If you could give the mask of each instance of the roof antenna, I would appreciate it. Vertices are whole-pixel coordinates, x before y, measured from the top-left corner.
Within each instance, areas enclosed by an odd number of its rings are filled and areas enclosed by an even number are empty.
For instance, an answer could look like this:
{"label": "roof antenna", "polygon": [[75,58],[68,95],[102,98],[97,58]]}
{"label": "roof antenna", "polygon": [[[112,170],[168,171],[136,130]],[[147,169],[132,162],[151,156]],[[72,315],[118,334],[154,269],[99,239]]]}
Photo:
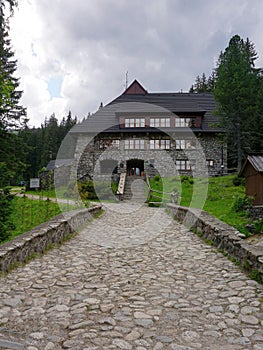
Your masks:
{"label": "roof antenna", "polygon": [[128,71],[126,71],[126,76],[125,85],[125,89],[129,88],[128,87]]}

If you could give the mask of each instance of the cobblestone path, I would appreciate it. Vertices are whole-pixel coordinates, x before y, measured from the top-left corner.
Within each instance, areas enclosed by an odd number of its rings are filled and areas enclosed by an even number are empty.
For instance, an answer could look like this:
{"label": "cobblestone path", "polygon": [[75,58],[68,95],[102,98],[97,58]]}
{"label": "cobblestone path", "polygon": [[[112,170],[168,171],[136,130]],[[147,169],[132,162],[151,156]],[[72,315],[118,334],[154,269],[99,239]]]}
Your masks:
{"label": "cobblestone path", "polygon": [[114,349],[158,350],[163,349],[176,350],[209,349],[214,350],[263,349],[263,287],[251,280],[223,255],[204,243],[194,234],[171,219],[164,210],[142,206],[113,204],[106,207],[104,215],[92,222],[75,237],[58,248],[48,251],[43,257],[34,259],[24,267],[20,267],[0,279],[0,348],[7,349],[3,340],[10,341],[10,349],[44,350],[59,349],[89,350]]}

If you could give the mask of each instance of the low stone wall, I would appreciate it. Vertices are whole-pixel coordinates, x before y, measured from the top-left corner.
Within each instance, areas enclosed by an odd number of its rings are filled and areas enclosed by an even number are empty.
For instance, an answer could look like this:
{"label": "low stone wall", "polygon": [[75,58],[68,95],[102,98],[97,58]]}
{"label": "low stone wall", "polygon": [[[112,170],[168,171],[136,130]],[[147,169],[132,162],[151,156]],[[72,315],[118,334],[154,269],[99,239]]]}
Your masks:
{"label": "low stone wall", "polygon": [[0,271],[6,272],[16,265],[18,263],[24,263],[35,254],[42,254],[47,248],[53,244],[59,244],[66,238],[75,233],[77,229],[82,227],[93,218],[96,213],[101,209],[101,205],[97,205],[87,209],[76,210],[58,215],[49,221],[38,226],[31,230],[0,246]]}
{"label": "low stone wall", "polygon": [[255,220],[258,220],[263,219],[263,205],[259,206],[254,206],[250,209],[249,216]]}
{"label": "low stone wall", "polygon": [[226,252],[232,257],[233,257],[249,272],[256,269],[260,275],[261,279],[263,279],[263,251],[262,246],[253,246],[244,239],[242,234],[234,228],[215,218],[206,212],[199,209],[189,208],[179,206],[172,204],[167,204],[167,208],[171,215],[178,221],[201,235],[203,239],[211,241],[213,245]]}

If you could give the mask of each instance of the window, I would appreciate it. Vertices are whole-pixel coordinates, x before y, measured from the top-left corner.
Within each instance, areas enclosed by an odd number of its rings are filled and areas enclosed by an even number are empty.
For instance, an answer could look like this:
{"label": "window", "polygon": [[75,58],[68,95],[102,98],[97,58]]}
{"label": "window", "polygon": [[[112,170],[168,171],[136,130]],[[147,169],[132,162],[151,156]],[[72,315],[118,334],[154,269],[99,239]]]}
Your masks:
{"label": "window", "polygon": [[208,167],[214,167],[214,160],[209,160],[211,159],[207,160],[206,159],[206,163]]}
{"label": "window", "polygon": [[154,139],[150,140],[150,149],[153,150],[166,150],[170,149],[170,140],[168,139]]}
{"label": "window", "polygon": [[100,140],[99,141],[99,149],[106,149],[112,147],[112,148],[116,148],[118,149],[120,144],[120,140],[116,139],[115,140],[107,139],[102,139]]}
{"label": "window", "polygon": [[120,141],[121,140],[115,139],[117,140],[112,140],[112,142],[111,147],[114,148],[119,149]]}
{"label": "window", "polygon": [[176,149],[178,150],[189,149],[193,149],[195,148],[195,144],[194,140],[188,139],[189,140],[182,139],[184,140],[176,140]]}
{"label": "window", "polygon": [[161,118],[150,118],[150,127],[170,127],[170,118],[166,118],[165,117]]}
{"label": "window", "polygon": [[191,118],[187,117],[182,118],[176,117],[175,120],[175,127],[194,127],[195,123],[195,118]]}
{"label": "window", "polygon": [[145,140],[141,139],[132,139],[128,140],[125,140],[124,145],[125,150],[138,149],[136,150],[141,149],[145,149]]}
{"label": "window", "polygon": [[145,119],[143,118],[136,118],[135,121],[135,127],[145,127]]}
{"label": "window", "polygon": [[193,170],[194,166],[194,163],[189,160],[176,160],[176,169],[179,170]]}
{"label": "window", "polygon": [[145,127],[145,118],[125,118],[125,126],[126,128]]}

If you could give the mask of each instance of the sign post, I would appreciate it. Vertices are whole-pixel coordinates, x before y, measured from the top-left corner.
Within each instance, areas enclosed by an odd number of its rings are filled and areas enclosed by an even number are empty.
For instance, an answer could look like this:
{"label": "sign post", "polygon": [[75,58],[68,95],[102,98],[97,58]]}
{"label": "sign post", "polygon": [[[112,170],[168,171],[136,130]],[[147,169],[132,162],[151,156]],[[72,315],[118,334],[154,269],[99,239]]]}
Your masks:
{"label": "sign post", "polygon": [[40,179],[38,178],[30,178],[30,188],[39,188],[40,186]]}

